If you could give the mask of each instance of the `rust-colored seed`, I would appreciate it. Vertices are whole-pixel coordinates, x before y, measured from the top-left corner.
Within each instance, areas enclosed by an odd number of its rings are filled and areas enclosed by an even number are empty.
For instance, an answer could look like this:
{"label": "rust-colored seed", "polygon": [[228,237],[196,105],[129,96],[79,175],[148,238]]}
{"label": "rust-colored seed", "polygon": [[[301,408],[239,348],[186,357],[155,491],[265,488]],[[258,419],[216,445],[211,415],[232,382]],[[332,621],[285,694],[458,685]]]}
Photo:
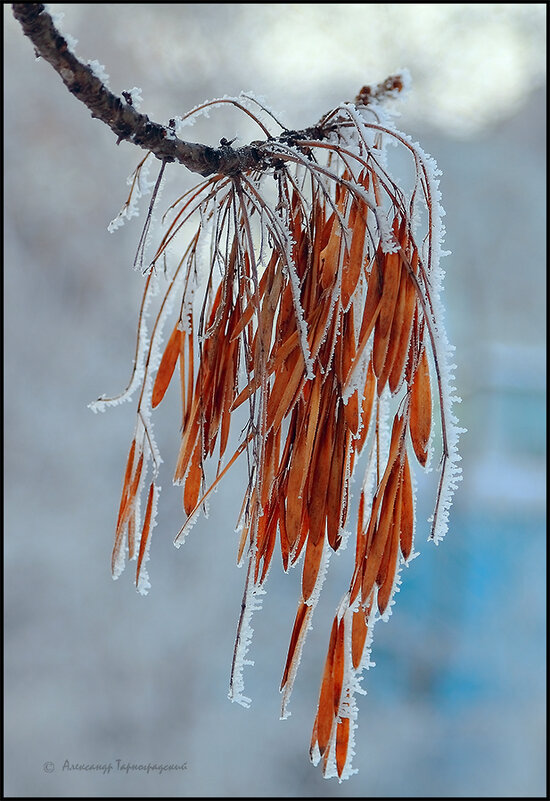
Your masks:
{"label": "rust-colored seed", "polygon": [[302,597],[304,601],[309,600],[317,581],[322,556],[325,544],[324,536],[315,542],[311,536],[307,540],[302,579]]}
{"label": "rust-colored seed", "polygon": [[369,608],[365,609],[361,604],[358,609],[353,613],[352,622],[352,661],[353,667],[357,670],[361,662],[368,631],[368,627],[367,623],[370,610]]}
{"label": "rust-colored seed", "polygon": [[409,427],[413,446],[417,459],[423,467],[426,463],[428,454],[428,445],[431,431],[432,407],[429,367],[426,349],[424,347],[414,378],[411,393],[411,403]]}
{"label": "rust-colored seed", "polygon": [[289,676],[289,672],[296,653],[296,649],[300,640],[304,633],[304,626],[307,621],[308,617],[307,613],[310,608],[303,600],[299,604],[291,637],[286,662],[280,687],[281,691],[285,686]]}
{"label": "rust-colored seed", "polygon": [[317,721],[317,741],[321,755],[323,755],[328,744],[332,728],[334,717],[333,686],[333,675],[334,657],[336,645],[338,629],[338,621],[335,616],[333,623],[320,692]]}
{"label": "rust-colored seed", "polygon": [[179,320],[169,339],[162,357],[157,373],[152,395],[152,408],[155,408],[162,400],[164,396],[172,378],[178,358],[181,354],[183,333],[179,328]]}
{"label": "rust-colored seed", "polygon": [[346,717],[347,718],[342,718],[337,721],[336,740],[336,760],[338,776],[341,778],[346,761],[349,741],[350,725],[350,719]]}
{"label": "rust-colored seed", "polygon": [[412,484],[409,463],[407,456],[405,454],[403,472],[403,479],[401,489],[401,506],[400,529],[400,544],[402,555],[406,561],[409,557],[412,549],[414,526],[414,508]]}
{"label": "rust-colored seed", "polygon": [[202,478],[201,457],[201,453],[200,442],[197,442],[190,465],[189,472],[185,481],[184,496],[184,508],[187,515],[191,515],[197,503],[199,497]]}

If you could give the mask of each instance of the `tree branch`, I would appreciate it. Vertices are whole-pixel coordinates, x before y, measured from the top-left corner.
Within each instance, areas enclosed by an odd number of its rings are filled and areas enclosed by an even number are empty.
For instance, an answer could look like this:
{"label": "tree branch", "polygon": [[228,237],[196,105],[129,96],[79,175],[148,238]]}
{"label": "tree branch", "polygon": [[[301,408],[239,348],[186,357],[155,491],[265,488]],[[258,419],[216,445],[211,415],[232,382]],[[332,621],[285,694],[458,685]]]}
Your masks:
{"label": "tree branch", "polygon": [[88,107],[94,117],[108,125],[120,141],[128,141],[152,153],[165,162],[179,162],[192,171],[204,176],[219,172],[227,174],[264,166],[264,156],[256,145],[235,149],[226,145],[218,149],[206,145],[186,142],[176,137],[172,129],[150,120],[148,116],[140,113],[128,102],[113,94],[95,74],[90,66],[82,63],[70,50],[66,40],[58,31],[43,4],[23,3],[13,3],[13,14],[21,25],[24,33],[33,43],[37,54],[46,60],[57,71],[68,90]]}
{"label": "tree branch", "polygon": [[[203,176],[219,173],[233,175],[249,170],[265,170],[280,163],[281,154],[273,154],[271,145],[279,141],[289,144],[302,140],[325,138],[337,126],[320,123],[302,131],[286,131],[279,137],[257,142],[235,149],[224,142],[220,148],[184,141],[178,138],[172,128],[152,121],[135,109],[127,92],[123,92],[123,100],[111,92],[88,64],[82,63],[70,49],[68,43],[56,28],[50,15],[43,4],[25,3],[13,3],[13,14],[22,27],[24,34],[33,42],[37,55],[45,59],[58,73],[69,91],[89,108],[93,117],[103,121],[117,135],[117,143],[128,141],[148,151],[164,162],[179,162],[190,170]],[[377,87],[363,87],[355,102],[364,105],[385,95],[401,91],[402,87],[400,76],[392,76]]]}

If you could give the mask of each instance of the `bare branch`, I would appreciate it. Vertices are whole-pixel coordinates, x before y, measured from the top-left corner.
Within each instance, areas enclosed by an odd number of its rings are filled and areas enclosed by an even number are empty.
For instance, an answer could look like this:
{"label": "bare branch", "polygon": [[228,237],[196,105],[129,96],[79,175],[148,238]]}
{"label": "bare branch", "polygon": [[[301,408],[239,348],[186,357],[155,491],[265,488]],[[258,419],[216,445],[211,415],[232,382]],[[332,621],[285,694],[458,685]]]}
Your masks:
{"label": "bare branch", "polygon": [[56,70],[71,93],[86,105],[94,117],[108,125],[120,141],[128,141],[152,153],[164,162],[179,162],[192,171],[204,176],[216,173],[232,174],[246,169],[261,168],[263,164],[263,155],[258,146],[252,145],[238,149],[225,145],[217,149],[201,144],[186,142],[177,138],[171,128],[151,121],[147,115],[139,113],[127,99],[122,99],[111,92],[94,73],[91,67],[81,62],[71,51],[65,39],[58,31],[43,4],[17,3],[12,5],[14,15],[21,25],[26,36],[33,42],[37,55],[41,56]]}
{"label": "bare branch", "polygon": [[[246,146],[235,149],[225,141],[217,149],[206,145],[184,141],[178,138],[172,128],[150,120],[148,116],[137,111],[128,92],[122,92],[122,98],[111,92],[88,64],[82,63],[70,49],[68,43],[56,28],[50,15],[43,4],[25,3],[13,3],[13,14],[21,25],[24,33],[34,44],[37,55],[45,59],[58,73],[69,91],[89,108],[92,115],[110,127],[117,137],[117,143],[128,141],[148,151],[164,162],[179,162],[190,170],[204,176],[215,174],[236,175],[248,170],[264,171],[279,164],[282,156],[273,152],[272,144],[281,142],[289,146],[300,140],[323,139],[338,126],[324,117],[318,125],[299,131],[284,131],[278,138],[270,137],[264,141],[256,141]],[[365,105],[372,101],[402,90],[402,84],[396,76],[391,76],[377,87],[364,87],[356,99],[358,103]]]}

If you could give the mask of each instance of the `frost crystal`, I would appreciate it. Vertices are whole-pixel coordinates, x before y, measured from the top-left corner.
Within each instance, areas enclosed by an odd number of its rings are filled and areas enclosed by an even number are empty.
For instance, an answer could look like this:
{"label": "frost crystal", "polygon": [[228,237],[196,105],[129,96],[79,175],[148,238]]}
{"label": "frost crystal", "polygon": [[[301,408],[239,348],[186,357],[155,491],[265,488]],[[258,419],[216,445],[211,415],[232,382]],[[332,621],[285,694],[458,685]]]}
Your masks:
{"label": "frost crystal", "polygon": [[109,88],[109,75],[106,73],[104,65],[100,64],[98,60],[88,60],[87,64],[92,71],[95,76],[105,85],[105,87]]}

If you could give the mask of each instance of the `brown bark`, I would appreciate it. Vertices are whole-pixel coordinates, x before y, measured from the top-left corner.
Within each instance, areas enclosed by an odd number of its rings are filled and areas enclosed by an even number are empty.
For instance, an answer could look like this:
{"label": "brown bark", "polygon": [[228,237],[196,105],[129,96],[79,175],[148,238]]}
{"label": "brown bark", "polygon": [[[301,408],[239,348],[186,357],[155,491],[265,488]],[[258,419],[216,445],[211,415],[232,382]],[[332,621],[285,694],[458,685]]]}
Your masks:
{"label": "brown bark", "polygon": [[[37,56],[44,58],[58,73],[69,91],[89,108],[92,115],[110,127],[117,137],[117,142],[128,141],[148,151],[164,162],[179,162],[193,172],[206,176],[217,173],[235,175],[248,170],[263,170],[280,166],[281,154],[277,153],[276,144],[294,145],[302,141],[326,139],[327,135],[337,127],[335,123],[324,124],[322,119],[317,125],[298,131],[285,130],[278,138],[272,137],[235,149],[222,138],[220,148],[184,141],[178,138],[172,128],[150,120],[148,116],[137,111],[128,92],[122,92],[122,98],[117,96],[105,85],[88,64],[82,63],[70,49],[67,42],[57,29],[44,4],[14,3],[11,8],[25,35],[33,42]],[[375,87],[365,86],[355,100],[356,104],[363,105],[380,100],[386,94],[401,90],[402,86],[400,76],[390,76],[387,80]],[[302,152],[307,152],[307,148],[301,147]]]}
{"label": "brown bark", "polygon": [[125,100],[112,93],[94,73],[90,66],[82,63],[71,51],[66,41],[58,31],[43,4],[17,3],[12,5],[15,18],[19,21],[26,36],[33,42],[37,55],[45,59],[58,73],[69,91],[87,106],[93,117],[99,119],[110,127],[120,141],[129,141],[147,150],[165,162],[179,162],[192,171],[204,176],[219,172],[227,174],[232,174],[248,169],[265,167],[270,160],[262,154],[260,142],[237,149],[225,145],[217,149],[206,145],[188,142],[178,139],[170,128],[150,120],[147,115],[138,112],[132,105],[128,93]]}

